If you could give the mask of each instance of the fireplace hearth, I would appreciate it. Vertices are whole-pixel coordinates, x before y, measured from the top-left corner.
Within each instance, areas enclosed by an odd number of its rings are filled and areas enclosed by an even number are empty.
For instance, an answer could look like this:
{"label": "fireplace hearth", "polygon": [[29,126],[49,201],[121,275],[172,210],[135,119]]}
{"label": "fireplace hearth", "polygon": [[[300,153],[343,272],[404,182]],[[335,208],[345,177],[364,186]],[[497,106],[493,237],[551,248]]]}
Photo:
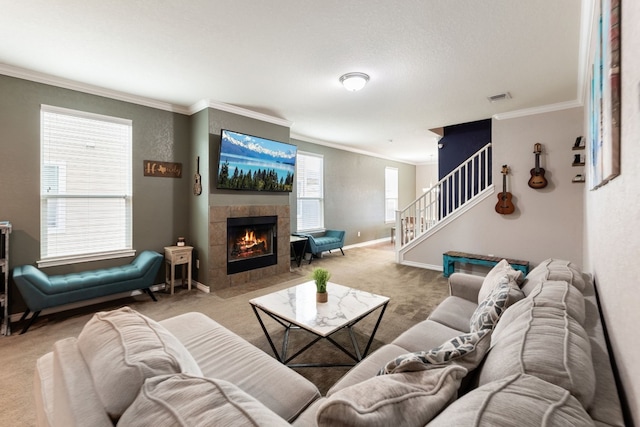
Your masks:
{"label": "fireplace hearth", "polygon": [[256,217],[235,217],[227,218],[227,274],[234,274],[277,264],[277,216],[258,216]]}

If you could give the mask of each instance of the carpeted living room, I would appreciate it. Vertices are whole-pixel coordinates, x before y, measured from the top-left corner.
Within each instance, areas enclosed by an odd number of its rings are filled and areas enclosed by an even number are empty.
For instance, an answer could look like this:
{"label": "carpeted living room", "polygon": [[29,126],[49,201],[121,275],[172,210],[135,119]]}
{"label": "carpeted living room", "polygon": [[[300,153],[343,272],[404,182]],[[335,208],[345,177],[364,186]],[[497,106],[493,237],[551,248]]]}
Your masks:
{"label": "carpeted living room", "polygon": [[[178,2],[91,2],[34,0],[2,4],[0,55],[0,414],[1,424],[16,426],[279,425],[312,426],[587,425],[640,427],[640,345],[634,338],[640,318],[637,295],[640,196],[640,56],[640,1],[598,0],[461,2],[364,0],[287,3],[202,1]],[[330,273],[326,294],[313,281]]]}
{"label": "carpeted living room", "polygon": [[[155,292],[159,302],[154,302],[145,294],[62,312],[43,317],[23,335],[15,334],[4,338],[0,353],[4,368],[0,374],[1,382],[13,386],[0,388],[0,401],[5,402],[1,412],[5,419],[11,419],[11,426],[29,426],[35,424],[35,414],[30,409],[33,405],[33,376],[37,358],[50,351],[54,342],[67,337],[76,337],[95,312],[127,306],[157,321],[190,311],[200,312],[210,317],[267,353],[273,355],[266,338],[249,304],[249,300],[258,296],[310,281],[312,270],[321,267],[331,271],[330,281],[361,290],[388,296],[390,300],[372,344],[371,351],[392,340],[409,327],[427,318],[433,308],[448,295],[447,281],[440,272],[395,264],[393,247],[389,242],[375,245],[345,250],[345,256],[335,252],[314,260],[311,264],[305,261],[298,268],[293,261],[291,272],[210,293],[206,293],[177,286],[173,297],[166,291]],[[347,371],[349,367],[309,367],[296,370],[317,385],[323,395]],[[346,363],[353,362],[333,346],[321,340],[311,351],[301,355],[297,362],[319,362]],[[360,328],[363,332],[359,339],[363,345],[373,326],[374,317],[367,317],[356,327],[356,334]],[[291,338],[291,349],[310,340],[311,334],[299,332]],[[274,332],[274,340],[282,340],[282,328],[273,322],[266,325]],[[16,331],[23,325],[15,324]]]}

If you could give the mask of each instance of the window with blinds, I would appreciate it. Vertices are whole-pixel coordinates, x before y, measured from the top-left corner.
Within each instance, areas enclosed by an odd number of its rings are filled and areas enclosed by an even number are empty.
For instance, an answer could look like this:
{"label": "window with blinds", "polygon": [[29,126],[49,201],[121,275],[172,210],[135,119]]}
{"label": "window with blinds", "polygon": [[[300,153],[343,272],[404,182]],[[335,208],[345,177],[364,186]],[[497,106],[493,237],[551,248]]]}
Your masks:
{"label": "window with blinds", "polygon": [[132,121],[43,105],[41,111],[41,260],[39,266],[56,265],[132,254]]}
{"label": "window with blinds", "polygon": [[394,222],[396,212],[398,209],[398,195],[399,191],[398,186],[399,186],[398,179],[398,168],[386,167],[385,170],[385,222]]}
{"label": "window with blinds", "polygon": [[323,176],[323,156],[309,153],[305,153],[298,151],[296,163],[297,197],[297,231],[311,231],[324,229]]}

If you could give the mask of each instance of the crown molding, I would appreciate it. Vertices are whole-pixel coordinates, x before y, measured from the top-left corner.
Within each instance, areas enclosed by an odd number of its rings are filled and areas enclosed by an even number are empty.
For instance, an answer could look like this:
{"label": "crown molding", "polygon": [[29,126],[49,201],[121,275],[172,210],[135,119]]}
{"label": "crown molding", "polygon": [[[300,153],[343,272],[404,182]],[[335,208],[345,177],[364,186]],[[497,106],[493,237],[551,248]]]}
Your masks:
{"label": "crown molding", "polygon": [[96,86],[54,76],[44,73],[38,72],[0,63],[0,74],[44,84],[109,98],[162,110],[183,114],[189,114],[188,107],[163,102],[149,98],[129,94]]}
{"label": "crown molding", "polygon": [[293,122],[280,118],[233,105],[206,99],[203,99],[190,106],[188,110],[190,116],[206,108],[210,108],[235,114],[286,127],[291,129]]}
{"label": "crown molding", "polygon": [[295,133],[291,133],[290,136],[291,139],[295,139],[314,144],[349,152],[383,159],[399,163],[403,163],[416,166],[416,163],[386,156],[376,153],[347,146],[316,139]]}
{"label": "crown molding", "polygon": [[510,112],[494,114],[492,117],[497,120],[503,120],[516,118],[539,114],[558,111],[574,108],[582,107],[583,103],[577,100],[569,101],[526,109],[512,111]]}

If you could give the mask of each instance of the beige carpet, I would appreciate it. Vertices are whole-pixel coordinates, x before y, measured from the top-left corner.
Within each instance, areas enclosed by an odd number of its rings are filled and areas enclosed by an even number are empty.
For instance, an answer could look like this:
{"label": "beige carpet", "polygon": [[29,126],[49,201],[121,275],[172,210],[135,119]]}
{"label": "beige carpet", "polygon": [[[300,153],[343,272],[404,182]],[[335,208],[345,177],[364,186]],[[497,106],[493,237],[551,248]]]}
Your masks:
{"label": "beige carpet", "polygon": [[[18,335],[21,325],[13,325],[14,335],[0,338],[0,417],[2,425],[21,426],[32,426],[35,422],[33,407],[33,374],[37,358],[50,351],[55,341],[70,336],[77,336],[85,324],[96,311],[113,309],[127,305],[154,319],[159,320],[190,311],[202,312],[272,355],[269,345],[248,302],[251,298],[308,281],[314,267],[325,267],[333,274],[330,281],[390,297],[390,301],[372,345],[373,350],[392,340],[410,326],[425,319],[436,305],[448,294],[447,280],[438,272],[395,264],[391,245],[383,245],[350,249],[342,256],[339,251],[314,260],[310,265],[304,262],[300,268],[295,267],[289,273],[210,294],[178,288],[174,296],[161,292],[157,293],[159,302],[154,303],[146,294],[43,317],[25,335]],[[334,368],[296,368],[297,371],[315,383],[323,393],[349,369],[335,366]],[[321,341],[314,346],[312,351],[303,354],[295,362],[349,362],[345,355],[327,342]],[[363,349],[377,317],[377,311],[356,326],[356,335]],[[313,338],[305,332],[292,332],[291,348],[295,350]],[[275,339],[282,338],[282,327],[267,319],[266,324]],[[337,333],[336,339],[347,347],[348,334]]]}

